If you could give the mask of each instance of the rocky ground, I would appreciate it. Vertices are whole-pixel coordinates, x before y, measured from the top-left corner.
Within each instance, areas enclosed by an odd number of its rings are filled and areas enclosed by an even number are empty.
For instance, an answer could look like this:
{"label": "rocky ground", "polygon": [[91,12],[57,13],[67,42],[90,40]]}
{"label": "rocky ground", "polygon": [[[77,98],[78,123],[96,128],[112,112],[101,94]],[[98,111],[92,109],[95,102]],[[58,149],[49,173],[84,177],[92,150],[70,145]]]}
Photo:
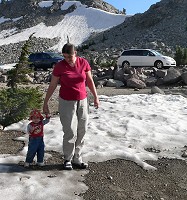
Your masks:
{"label": "rocky ground", "polygon": [[[144,170],[139,166],[133,162],[126,160],[118,159],[97,163],[89,163],[89,172],[85,177],[84,183],[90,188],[83,194],[78,194],[86,200],[158,200],[187,200],[187,165],[181,156],[181,160],[162,158],[156,161],[146,161],[158,169],[155,171],[148,171]],[[24,147],[24,143],[16,141],[15,138],[25,133],[17,131],[6,131],[0,130],[0,154],[16,154]],[[149,88],[142,90],[126,89],[102,88],[98,90],[98,94],[111,95],[118,95],[123,94],[125,95],[135,93],[144,93],[148,94],[152,92]],[[42,169],[44,170],[62,170],[63,159],[61,154],[56,152],[50,152],[53,156],[46,161],[47,166]],[[50,102],[50,107],[53,114],[57,113],[58,109],[58,92],[56,91]],[[162,88],[168,94],[180,94],[185,96],[185,88]],[[45,93],[47,85],[42,87],[42,89]],[[33,166],[34,171],[36,170]]]}

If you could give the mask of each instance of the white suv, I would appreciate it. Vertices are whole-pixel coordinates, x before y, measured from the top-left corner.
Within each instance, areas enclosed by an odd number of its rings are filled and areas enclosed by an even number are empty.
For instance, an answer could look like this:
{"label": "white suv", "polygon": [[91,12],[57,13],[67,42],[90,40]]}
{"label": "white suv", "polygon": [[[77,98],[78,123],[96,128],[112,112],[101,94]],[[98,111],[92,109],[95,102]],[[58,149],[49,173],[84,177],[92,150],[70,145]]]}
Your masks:
{"label": "white suv", "polygon": [[125,68],[126,67],[132,66],[133,67],[151,67],[153,66],[157,68],[168,68],[172,66],[176,66],[176,62],[173,58],[166,56],[165,56],[154,50],[148,49],[130,49],[128,50],[124,50],[120,56],[117,61],[117,65]]}

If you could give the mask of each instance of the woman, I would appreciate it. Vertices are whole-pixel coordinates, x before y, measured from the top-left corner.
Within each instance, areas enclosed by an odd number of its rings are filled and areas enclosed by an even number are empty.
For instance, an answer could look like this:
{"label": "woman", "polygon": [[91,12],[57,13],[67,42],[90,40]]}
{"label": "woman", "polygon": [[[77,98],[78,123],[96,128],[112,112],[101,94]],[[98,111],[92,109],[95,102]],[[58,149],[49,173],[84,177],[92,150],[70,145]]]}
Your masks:
{"label": "woman", "polygon": [[94,83],[92,78],[90,65],[84,58],[78,57],[75,47],[73,44],[68,43],[63,46],[62,51],[64,58],[65,59],[57,63],[53,70],[52,77],[44,102],[43,111],[45,114],[49,113],[48,102],[53,93],[56,88],[59,81],[61,86],[59,93],[59,108],[60,118],[62,125],[64,134],[63,139],[64,166],[64,169],[69,170],[73,169],[73,166],[83,169],[87,168],[87,164],[82,161],[81,154],[81,150],[83,146],[84,142],[84,136],[87,130],[88,120],[88,104],[87,99],[86,84],[93,95],[94,99],[94,105],[97,109],[99,106],[99,101]]}

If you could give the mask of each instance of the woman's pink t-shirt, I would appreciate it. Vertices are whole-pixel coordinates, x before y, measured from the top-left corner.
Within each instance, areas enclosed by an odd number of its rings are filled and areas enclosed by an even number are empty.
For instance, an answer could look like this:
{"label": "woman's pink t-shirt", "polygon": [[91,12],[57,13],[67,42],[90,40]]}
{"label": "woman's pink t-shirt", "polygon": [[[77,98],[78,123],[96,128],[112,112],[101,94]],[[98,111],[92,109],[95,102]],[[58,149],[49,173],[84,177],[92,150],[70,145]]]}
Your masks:
{"label": "woman's pink t-shirt", "polygon": [[72,67],[64,60],[61,61],[56,64],[53,70],[53,75],[57,77],[60,77],[60,86],[61,84],[59,95],[62,99],[67,100],[81,100],[85,98],[86,98],[87,94],[86,89],[86,72],[90,71],[91,69],[89,63],[84,58],[78,57],[76,59],[76,63],[74,67]]}

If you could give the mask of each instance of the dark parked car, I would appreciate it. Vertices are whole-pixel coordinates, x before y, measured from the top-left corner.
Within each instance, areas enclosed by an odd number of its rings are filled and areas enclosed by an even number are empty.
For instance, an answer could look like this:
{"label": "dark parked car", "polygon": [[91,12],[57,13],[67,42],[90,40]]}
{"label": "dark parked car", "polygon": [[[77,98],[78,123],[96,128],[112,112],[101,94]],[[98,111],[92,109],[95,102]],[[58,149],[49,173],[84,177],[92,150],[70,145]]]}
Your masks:
{"label": "dark parked car", "polygon": [[55,64],[64,58],[62,55],[52,52],[42,52],[38,53],[34,53],[30,54],[28,60],[30,63],[30,67],[34,68],[34,70],[36,70],[40,68],[44,70],[47,70],[49,68],[53,68]]}

